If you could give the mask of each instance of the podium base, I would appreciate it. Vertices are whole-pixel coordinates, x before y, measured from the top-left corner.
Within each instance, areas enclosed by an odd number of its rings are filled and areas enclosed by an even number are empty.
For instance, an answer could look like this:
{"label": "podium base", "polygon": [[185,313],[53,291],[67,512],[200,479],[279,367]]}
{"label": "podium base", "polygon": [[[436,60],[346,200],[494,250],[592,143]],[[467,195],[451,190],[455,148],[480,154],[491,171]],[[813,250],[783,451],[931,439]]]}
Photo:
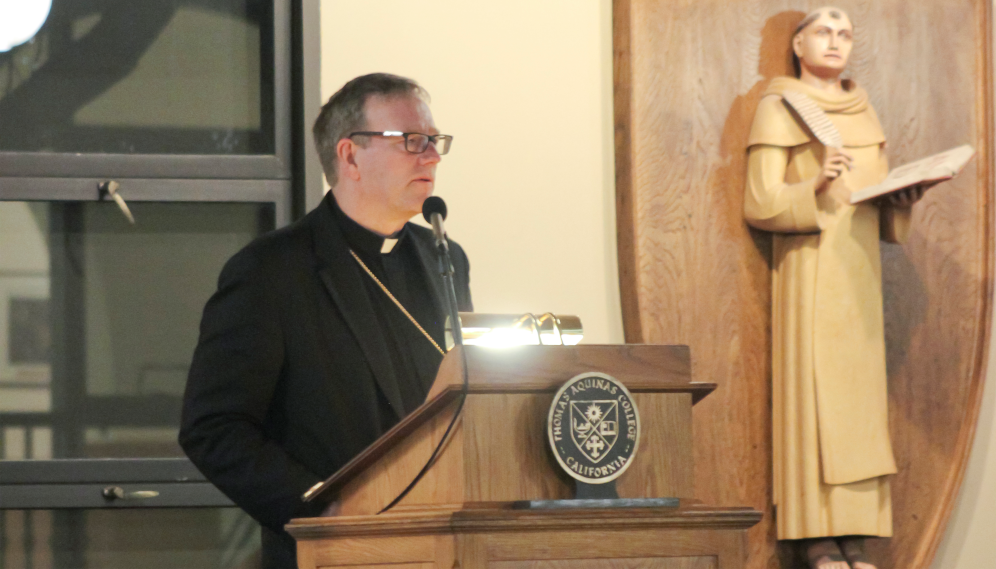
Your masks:
{"label": "podium base", "polygon": [[[285,527],[297,541],[299,569],[464,569],[564,569],[581,567],[587,569],[743,569],[747,554],[747,531],[761,519],[762,513],[751,508],[730,508],[705,506],[686,499],[680,507],[541,509],[512,509],[509,502],[467,502],[458,510],[442,510],[432,505],[376,515],[296,519]],[[549,502],[578,502],[574,500],[549,500]],[[631,500],[635,503],[654,502],[650,500]]]}

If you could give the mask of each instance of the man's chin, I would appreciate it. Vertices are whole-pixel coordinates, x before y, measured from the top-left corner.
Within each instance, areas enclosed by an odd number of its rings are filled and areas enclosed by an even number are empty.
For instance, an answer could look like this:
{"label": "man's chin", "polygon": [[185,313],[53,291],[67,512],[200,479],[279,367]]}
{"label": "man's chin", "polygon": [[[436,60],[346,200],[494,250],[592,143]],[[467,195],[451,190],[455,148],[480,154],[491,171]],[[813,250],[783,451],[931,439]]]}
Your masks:
{"label": "man's chin", "polygon": [[431,192],[415,202],[409,202],[406,208],[411,219],[412,218],[417,217],[421,220],[422,212],[422,207],[425,200],[427,198],[431,195]]}
{"label": "man's chin", "polygon": [[420,212],[423,203],[426,199],[432,196],[434,189],[432,185],[428,185],[428,187],[424,188],[418,188],[419,191],[413,196],[413,205],[417,205]]}

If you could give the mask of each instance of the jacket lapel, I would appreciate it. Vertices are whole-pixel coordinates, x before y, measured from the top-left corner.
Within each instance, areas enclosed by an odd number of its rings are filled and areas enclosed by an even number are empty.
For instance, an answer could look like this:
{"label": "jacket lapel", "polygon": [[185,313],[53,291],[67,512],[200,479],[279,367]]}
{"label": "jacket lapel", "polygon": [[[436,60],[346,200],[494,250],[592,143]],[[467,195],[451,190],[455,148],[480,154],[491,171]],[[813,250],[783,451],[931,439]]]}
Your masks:
{"label": "jacket lapel", "polygon": [[320,261],[318,275],[360,346],[377,384],[399,419],[404,417],[404,410],[395,372],[392,366],[387,344],[377,327],[377,321],[363,281],[365,275],[349,252],[349,248],[335,222],[329,202],[325,199],[316,210],[312,225],[316,254]]}

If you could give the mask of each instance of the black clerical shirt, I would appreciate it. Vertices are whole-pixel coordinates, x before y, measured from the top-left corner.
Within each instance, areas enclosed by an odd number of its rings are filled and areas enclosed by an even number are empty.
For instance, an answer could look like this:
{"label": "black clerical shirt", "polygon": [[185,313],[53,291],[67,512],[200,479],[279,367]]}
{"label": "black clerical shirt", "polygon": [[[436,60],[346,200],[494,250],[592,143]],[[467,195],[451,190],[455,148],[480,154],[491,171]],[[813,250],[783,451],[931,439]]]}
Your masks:
{"label": "black clerical shirt", "polygon": [[[363,227],[347,216],[332,199],[337,224],[350,247],[381,282],[442,348],[444,344],[444,319],[442,307],[437,306],[430,288],[429,280],[406,225],[396,236],[398,240],[390,252],[382,253],[385,238]],[[404,405],[401,415],[406,415],[423,403],[433,382],[442,358],[439,352],[369,275],[361,269],[364,286],[390,354],[390,361]],[[381,395],[381,423],[386,430],[397,421],[389,411],[386,398]]]}

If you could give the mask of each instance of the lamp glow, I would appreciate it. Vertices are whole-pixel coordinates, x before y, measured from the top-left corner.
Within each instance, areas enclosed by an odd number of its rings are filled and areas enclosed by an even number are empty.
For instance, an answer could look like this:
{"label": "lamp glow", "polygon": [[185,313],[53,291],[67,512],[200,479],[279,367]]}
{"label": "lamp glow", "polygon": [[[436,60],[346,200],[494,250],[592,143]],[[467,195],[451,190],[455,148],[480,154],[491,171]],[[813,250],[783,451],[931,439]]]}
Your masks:
{"label": "lamp glow", "polygon": [[[559,316],[549,313],[538,316],[528,313],[522,315],[504,314],[460,313],[461,327],[464,344],[482,346],[492,348],[504,348],[527,345],[576,345],[583,339],[583,332],[580,320],[577,316]],[[450,322],[446,322],[446,341],[447,349],[452,348],[453,344]]]}
{"label": "lamp glow", "polygon": [[51,10],[52,0],[0,0],[0,53],[5,52],[33,38],[41,28],[47,19]]}

